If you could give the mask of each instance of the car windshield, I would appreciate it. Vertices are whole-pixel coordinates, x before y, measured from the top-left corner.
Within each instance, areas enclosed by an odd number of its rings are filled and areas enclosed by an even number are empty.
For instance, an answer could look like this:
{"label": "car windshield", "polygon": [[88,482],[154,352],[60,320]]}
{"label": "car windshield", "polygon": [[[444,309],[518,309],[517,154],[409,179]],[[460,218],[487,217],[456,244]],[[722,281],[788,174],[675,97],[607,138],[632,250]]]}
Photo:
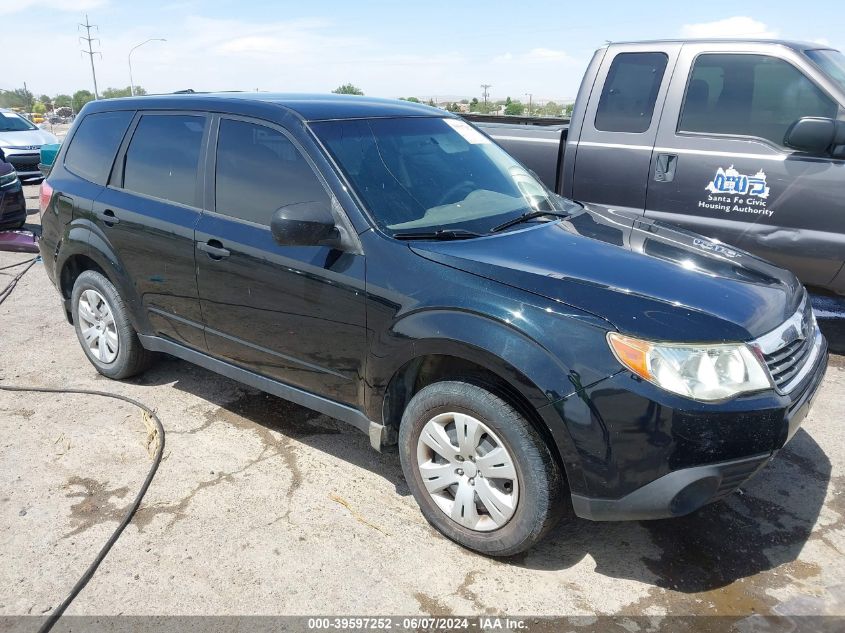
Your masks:
{"label": "car windshield", "polygon": [[566,213],[580,207],[550,192],[537,178],[479,131],[460,119],[431,117],[396,118],[331,121],[312,123],[311,127],[338,164],[378,225],[391,234],[443,230],[459,230],[486,233],[504,221],[532,212]]}
{"label": "car windshield", "polygon": [[35,125],[25,119],[14,113],[0,112],[0,132],[9,132],[33,130],[37,129]]}
{"label": "car windshield", "polygon": [[845,56],[838,51],[830,49],[815,49],[805,51],[805,53],[823,72],[845,90]]}

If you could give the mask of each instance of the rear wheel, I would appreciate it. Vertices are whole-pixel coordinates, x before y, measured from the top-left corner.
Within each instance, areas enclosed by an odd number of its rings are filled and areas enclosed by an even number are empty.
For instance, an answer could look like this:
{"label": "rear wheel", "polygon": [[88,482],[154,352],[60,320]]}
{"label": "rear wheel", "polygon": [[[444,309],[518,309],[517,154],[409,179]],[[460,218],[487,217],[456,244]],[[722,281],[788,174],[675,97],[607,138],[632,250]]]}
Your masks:
{"label": "rear wheel", "polygon": [[134,375],[146,369],[153,359],[153,354],[142,347],[136,333],[129,320],[124,302],[111,282],[99,272],[89,270],[81,273],[74,284],[71,299],[75,329],[80,343],[89,360],[101,374],[114,379],[123,379]]}
{"label": "rear wheel", "polygon": [[422,389],[409,403],[402,420],[399,442],[402,467],[409,485],[427,520],[447,537],[468,548],[490,555],[502,556],[515,554],[529,548],[541,539],[566,510],[563,481],[558,467],[546,443],[524,416],[500,397],[478,386],[462,382],[439,382]]}

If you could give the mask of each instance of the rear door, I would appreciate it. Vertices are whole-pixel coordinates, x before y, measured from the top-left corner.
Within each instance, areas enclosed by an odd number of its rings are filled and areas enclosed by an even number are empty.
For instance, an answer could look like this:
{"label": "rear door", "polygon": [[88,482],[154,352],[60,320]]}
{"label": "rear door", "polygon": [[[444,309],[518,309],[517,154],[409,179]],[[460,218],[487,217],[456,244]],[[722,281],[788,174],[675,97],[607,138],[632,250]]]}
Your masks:
{"label": "rear door", "polygon": [[302,150],[285,129],[261,121],[221,115],[210,155],[207,211],[203,215],[196,232],[198,282],[210,353],[257,373],[345,404],[358,405],[365,352],[364,256],[323,246],[281,246],[273,240],[269,225],[273,212],[284,205],[313,200],[331,207],[334,199]]}
{"label": "rear door", "polygon": [[94,216],[105,238],[117,252],[129,278],[133,280],[146,312],[156,333],[194,348],[205,349],[194,261],[194,230],[201,213],[199,168],[208,129],[207,116],[202,112],[141,112],[135,118],[118,156],[109,185],[95,201],[93,207]]}
{"label": "rear door", "polygon": [[842,266],[845,255],[845,230],[841,194],[845,181],[845,161],[804,154],[786,148],[782,142],[789,126],[803,116],[837,117],[838,105],[795,51],[785,47],[710,43],[685,45],[680,56],[660,126],[648,190],[647,216],[672,222],[745,249],[795,272],[804,283],[826,287]]}
{"label": "rear door", "polygon": [[573,179],[572,195],[574,199],[642,213],[645,207],[649,170],[660,117],[660,108],[668,88],[671,71],[680,46],[672,43],[630,46],[623,49],[611,48],[605,56],[597,76],[592,96],[587,106],[578,139],[570,137],[566,152],[576,151]]}

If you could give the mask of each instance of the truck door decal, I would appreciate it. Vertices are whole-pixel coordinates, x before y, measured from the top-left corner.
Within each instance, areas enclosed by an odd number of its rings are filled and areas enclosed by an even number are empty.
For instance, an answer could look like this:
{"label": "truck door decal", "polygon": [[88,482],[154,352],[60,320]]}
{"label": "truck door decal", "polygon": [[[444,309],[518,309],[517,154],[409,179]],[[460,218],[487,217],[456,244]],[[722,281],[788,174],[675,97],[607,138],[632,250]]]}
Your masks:
{"label": "truck door decal", "polygon": [[718,210],[728,213],[749,213],[771,217],[774,213],[766,207],[770,189],[767,184],[766,175],[762,169],[752,176],[740,174],[732,165],[726,169],[719,167],[714,177],[704,189],[709,192],[706,200],[700,200],[698,204],[699,208]]}

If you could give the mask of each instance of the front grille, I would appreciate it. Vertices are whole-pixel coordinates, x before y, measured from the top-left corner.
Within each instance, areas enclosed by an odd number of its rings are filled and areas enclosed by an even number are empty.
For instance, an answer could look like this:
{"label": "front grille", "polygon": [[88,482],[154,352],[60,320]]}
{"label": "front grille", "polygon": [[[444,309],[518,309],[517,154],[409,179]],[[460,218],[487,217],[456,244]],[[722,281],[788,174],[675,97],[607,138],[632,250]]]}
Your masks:
{"label": "front grille", "polygon": [[720,484],[713,496],[712,501],[725,497],[733,492],[766,464],[769,459],[769,454],[756,459],[748,460],[724,466],[721,471],[722,477]]}
{"label": "front grille", "polygon": [[38,171],[39,154],[32,154],[30,155],[15,155],[7,156],[7,161],[13,165],[17,171]]}
{"label": "front grille", "polygon": [[809,300],[805,297],[798,311],[777,329],[756,340],[755,345],[762,354],[774,384],[781,393],[785,393],[796,387],[806,372],[808,365],[817,357],[817,327]]}

